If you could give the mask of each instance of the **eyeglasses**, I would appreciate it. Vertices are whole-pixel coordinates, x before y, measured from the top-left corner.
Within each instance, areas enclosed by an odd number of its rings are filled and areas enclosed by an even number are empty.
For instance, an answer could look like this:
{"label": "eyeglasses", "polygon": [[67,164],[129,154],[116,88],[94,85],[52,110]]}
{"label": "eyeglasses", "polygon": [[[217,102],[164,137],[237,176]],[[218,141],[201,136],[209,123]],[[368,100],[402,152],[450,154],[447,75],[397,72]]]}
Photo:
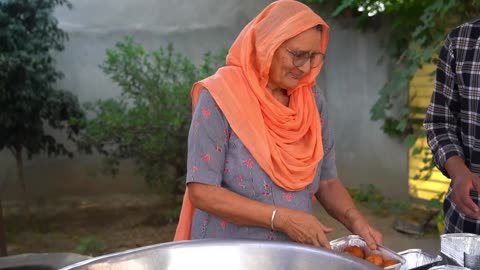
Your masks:
{"label": "eyeglasses", "polygon": [[288,48],[285,49],[293,56],[292,60],[294,65],[298,68],[302,67],[307,61],[308,60],[310,60],[310,68],[313,68],[317,67],[324,62],[325,56],[324,54],[320,53],[311,53],[307,51],[299,51],[291,50]]}

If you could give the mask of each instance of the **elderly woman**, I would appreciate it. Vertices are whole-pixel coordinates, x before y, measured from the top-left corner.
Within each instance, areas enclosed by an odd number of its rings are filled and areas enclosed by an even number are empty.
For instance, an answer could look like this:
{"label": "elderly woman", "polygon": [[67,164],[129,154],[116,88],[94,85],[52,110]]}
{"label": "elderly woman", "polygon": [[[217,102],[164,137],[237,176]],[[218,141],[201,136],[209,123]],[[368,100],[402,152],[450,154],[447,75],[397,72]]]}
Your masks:
{"label": "elderly woman", "polygon": [[314,85],[323,64],[328,41],[329,26],[305,4],[291,0],[280,0],[270,4],[244,28],[230,49],[225,66],[219,69],[214,75],[196,83],[192,90],[194,112],[188,139],[188,161],[187,188],[175,240],[211,238],[223,238],[292,241],[330,248],[326,234],[332,231],[312,215],[312,200],[315,196],[329,214],[341,222],[353,233],[362,236],[373,250],[383,241],[382,235],[372,227],[357,209],[348,193],[338,178],[335,164],[334,141],[328,121],[324,96]]}

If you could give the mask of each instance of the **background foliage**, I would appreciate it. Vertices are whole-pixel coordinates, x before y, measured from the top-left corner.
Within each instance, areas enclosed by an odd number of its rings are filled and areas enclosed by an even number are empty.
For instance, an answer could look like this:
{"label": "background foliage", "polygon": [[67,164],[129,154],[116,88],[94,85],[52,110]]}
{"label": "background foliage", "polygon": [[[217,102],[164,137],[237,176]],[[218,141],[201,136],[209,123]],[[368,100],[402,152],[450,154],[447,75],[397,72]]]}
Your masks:
{"label": "background foliage", "polygon": [[430,180],[434,166],[431,155],[431,151],[427,145],[413,147],[419,138],[425,137],[425,131],[422,125],[423,120],[418,117],[425,114],[427,108],[410,106],[410,100],[416,97],[409,96],[409,84],[416,73],[423,65],[431,63],[436,64],[438,54],[448,33],[455,27],[480,16],[480,0],[431,0],[427,1],[409,0],[394,1],[388,0],[303,0],[303,2],[311,6],[324,16],[331,17],[347,17],[354,20],[359,28],[365,30],[388,29],[386,37],[383,43],[388,57],[393,60],[388,81],[384,85],[379,91],[379,96],[370,111],[372,120],[383,122],[382,129],[389,136],[403,140],[414,156],[420,155],[423,162],[419,170],[413,178],[419,180]]}
{"label": "background foliage", "polygon": [[107,57],[100,68],[122,89],[119,97],[106,100],[100,100],[86,105],[89,113],[93,116],[83,123],[85,129],[82,135],[83,148],[89,151],[96,150],[105,155],[103,171],[115,174],[122,159],[134,159],[137,170],[151,185],[159,185],[161,191],[165,194],[182,194],[185,180],[187,151],[187,139],[191,118],[191,104],[190,91],[193,83],[213,73],[224,60],[225,52],[214,55],[207,53],[201,65],[195,65],[187,58],[175,52],[172,44],[152,52],[148,52],[130,36],[117,43],[114,49],[107,50]]}
{"label": "background foliage", "polygon": [[59,5],[71,6],[66,0],[36,0],[10,1],[6,0],[0,2],[0,65],[0,106],[2,110],[0,117],[0,150],[6,148],[16,155],[21,154],[24,149],[29,156],[40,153],[72,155],[71,151],[67,150],[63,144],[57,142],[54,137],[47,133],[45,127],[48,126],[54,129],[66,129],[70,139],[78,130],[78,126],[68,124],[71,118],[83,118],[83,113],[76,97],[69,92],[57,89],[56,83],[64,75],[56,69],[53,52],[64,50],[64,43],[68,35],[58,27],[58,23],[52,14],[55,7]]}
{"label": "background foliage", "polygon": [[[71,93],[57,88],[57,83],[64,75],[55,67],[54,53],[64,50],[64,43],[67,39],[67,34],[58,27],[58,22],[53,15],[53,10],[58,6],[72,6],[65,0],[1,0],[0,5],[0,121],[0,151],[7,149],[12,153],[16,162],[16,175],[24,193],[27,215],[29,212],[27,190],[24,180],[23,164],[25,153],[30,159],[33,155],[45,153],[50,156],[62,155],[73,156],[72,151],[68,149],[63,142],[59,142],[51,133],[52,130],[63,130],[69,139],[74,140],[76,135],[79,131],[79,126],[73,123],[84,117],[84,113],[80,106],[76,97]],[[3,231],[3,218],[0,210],[0,255],[6,255],[6,240]],[[0,209],[1,207],[1,189],[0,191]],[[71,122],[71,118],[78,120]]]}
{"label": "background foliage", "polygon": [[428,1],[408,0],[397,1],[383,0],[302,0],[326,16],[335,17],[353,17],[358,24],[358,28],[369,29],[381,27],[386,27],[389,33],[384,41],[384,46],[389,57],[394,60],[389,80],[379,92],[379,96],[375,104],[371,109],[371,119],[383,121],[383,131],[390,136],[405,138],[408,145],[412,147],[417,136],[421,136],[420,123],[411,117],[415,112],[424,112],[424,108],[410,108],[409,103],[409,84],[417,70],[427,63],[435,63],[437,55],[447,34],[455,27],[480,15],[480,0],[471,1],[459,0],[432,0]]}

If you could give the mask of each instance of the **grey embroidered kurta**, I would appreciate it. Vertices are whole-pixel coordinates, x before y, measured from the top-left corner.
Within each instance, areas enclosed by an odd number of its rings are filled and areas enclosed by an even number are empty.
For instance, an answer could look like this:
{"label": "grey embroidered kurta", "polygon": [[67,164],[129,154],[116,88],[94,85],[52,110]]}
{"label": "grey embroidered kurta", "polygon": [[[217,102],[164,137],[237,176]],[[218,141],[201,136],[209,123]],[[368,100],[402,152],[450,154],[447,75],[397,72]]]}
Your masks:
{"label": "grey embroidered kurta", "polygon": [[[276,185],[257,163],[253,157],[233,131],[224,115],[207,90],[202,91],[192,118],[188,142],[187,183],[196,182],[222,187],[241,195],[260,202],[300,210],[311,213],[314,194],[318,189],[320,181],[336,178],[337,172],[335,163],[334,140],[329,126],[324,95],[315,87],[313,90],[322,123],[322,135],[324,151],[324,156],[319,165],[313,182],[304,189],[296,192],[289,192]],[[218,217],[195,208],[191,234],[192,239],[215,238],[273,240],[288,240],[288,236],[283,233],[261,227],[247,226],[240,226],[228,222]]]}

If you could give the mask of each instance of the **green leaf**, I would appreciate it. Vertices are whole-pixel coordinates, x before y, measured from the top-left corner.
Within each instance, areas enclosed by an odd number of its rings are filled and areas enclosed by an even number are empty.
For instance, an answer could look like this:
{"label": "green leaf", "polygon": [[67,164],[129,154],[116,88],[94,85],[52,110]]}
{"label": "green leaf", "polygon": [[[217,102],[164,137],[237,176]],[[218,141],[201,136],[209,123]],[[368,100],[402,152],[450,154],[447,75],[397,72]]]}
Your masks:
{"label": "green leaf", "polygon": [[[412,155],[415,156],[421,153],[422,152],[422,148],[421,147],[417,147],[412,150]],[[415,144],[414,142],[412,146],[408,146],[411,147]]]}
{"label": "green leaf", "polygon": [[403,132],[406,128],[408,123],[407,119],[404,119],[400,120],[400,121],[396,127],[397,130],[401,132]]}
{"label": "green leaf", "polygon": [[355,7],[355,1],[353,0],[342,0],[342,3],[333,11],[332,16],[337,16],[343,12],[346,9],[350,7]]}
{"label": "green leaf", "polygon": [[[405,138],[404,142],[407,147],[408,145],[408,148],[412,148],[415,144],[418,138],[416,135],[410,134]],[[414,151],[418,149],[419,148],[415,149],[414,150]]]}

